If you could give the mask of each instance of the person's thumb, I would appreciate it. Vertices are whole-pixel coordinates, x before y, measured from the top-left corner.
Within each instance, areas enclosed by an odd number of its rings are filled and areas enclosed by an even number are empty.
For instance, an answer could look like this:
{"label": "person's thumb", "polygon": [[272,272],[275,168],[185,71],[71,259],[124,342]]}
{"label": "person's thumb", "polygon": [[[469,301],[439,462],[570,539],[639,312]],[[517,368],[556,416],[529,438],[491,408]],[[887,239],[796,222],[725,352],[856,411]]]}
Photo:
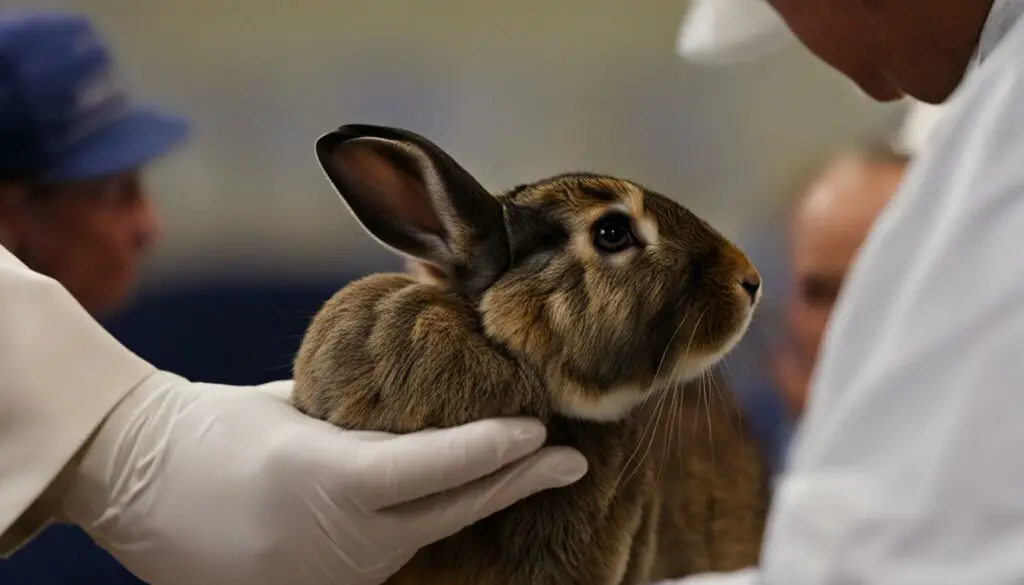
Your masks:
{"label": "person's thumb", "polygon": [[587,460],[577,451],[567,447],[547,447],[493,474],[458,488],[386,510],[382,513],[396,518],[400,525],[407,526],[416,546],[421,547],[451,535],[467,526],[542,490],[563,487],[581,479],[587,472]]}

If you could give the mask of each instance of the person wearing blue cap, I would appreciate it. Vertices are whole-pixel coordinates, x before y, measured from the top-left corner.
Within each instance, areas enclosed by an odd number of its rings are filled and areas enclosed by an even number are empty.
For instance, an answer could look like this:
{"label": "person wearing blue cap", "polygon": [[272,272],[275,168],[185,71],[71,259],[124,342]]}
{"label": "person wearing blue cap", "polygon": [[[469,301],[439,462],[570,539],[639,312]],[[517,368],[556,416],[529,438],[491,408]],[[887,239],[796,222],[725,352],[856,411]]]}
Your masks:
{"label": "person wearing blue cap", "polygon": [[180,145],[190,130],[186,119],[150,106],[133,104],[119,78],[108,49],[93,32],[87,21],[62,15],[19,12],[6,13],[0,35],[0,57],[5,65],[0,69],[0,242],[31,268],[59,280],[91,313],[105,312],[119,307],[134,282],[138,263],[158,233],[159,224],[144,190],[141,173],[145,166]]}
{"label": "person wearing blue cap", "polygon": [[[911,98],[942,107],[942,114],[854,258],[826,326],[805,409],[784,469],[776,485],[759,567],[733,574],[696,576],[680,582],[686,585],[862,585],[945,584],[1011,585],[1024,582],[1024,470],[1014,463],[1024,448],[1023,424],[1024,336],[1024,156],[1024,0],[695,0],[681,30],[680,52],[702,63],[751,60],[795,38],[877,102]],[[749,14],[758,14],[756,24],[744,22]]]}
{"label": "person wearing blue cap", "polygon": [[187,128],[181,119],[132,103],[117,82],[109,51],[87,18],[74,13],[0,13],[0,208],[0,554],[19,548],[50,522],[75,523],[133,573],[153,585],[229,584],[264,585],[378,585],[404,565],[417,550],[533,493],[575,482],[586,472],[586,462],[576,450],[544,446],[545,427],[531,419],[486,420],[464,426],[399,436],[345,431],[303,415],[290,405],[291,380],[251,388],[197,383],[154,367],[120,345],[82,306],[108,307],[123,295],[136,258],[152,230],[137,181],[139,167],[181,142]]}

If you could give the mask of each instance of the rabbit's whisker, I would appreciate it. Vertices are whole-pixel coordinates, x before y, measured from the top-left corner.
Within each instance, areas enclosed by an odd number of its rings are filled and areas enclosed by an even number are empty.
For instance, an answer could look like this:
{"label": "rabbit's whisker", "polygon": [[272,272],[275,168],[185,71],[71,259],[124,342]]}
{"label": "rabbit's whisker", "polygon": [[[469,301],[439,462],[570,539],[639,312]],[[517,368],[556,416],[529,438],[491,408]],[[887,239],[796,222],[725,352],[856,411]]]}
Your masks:
{"label": "rabbit's whisker", "polygon": [[[685,390],[686,385],[678,382],[673,384],[673,387],[666,390],[673,394],[672,401],[673,406],[669,408],[670,413],[670,417],[669,421],[670,429],[666,436],[666,443],[671,435],[675,419],[679,418],[678,413],[680,411],[675,408],[676,403],[682,405],[681,398],[674,395]],[[706,309],[699,314],[691,333],[691,335],[684,350],[683,355],[688,354],[691,347],[697,331],[706,313]],[[669,379],[675,380],[677,376],[678,370],[683,364],[677,361],[673,366],[672,374]],[[682,449],[681,444],[676,446],[679,449],[681,462],[682,460]],[[678,332],[680,328],[677,325],[673,338]],[[658,424],[660,417],[660,410],[655,423]],[[680,325],[685,321],[685,317],[680,323]]]}
{"label": "rabbit's whisker", "polygon": [[[652,439],[656,432],[660,410],[665,399],[664,393],[674,390],[671,388],[666,388],[658,392],[658,402],[654,408],[653,415],[653,424],[646,424],[642,427],[640,436],[637,440],[634,448],[624,465],[615,485],[620,485],[624,475],[638,452],[649,430],[652,432]],[[684,315],[675,328],[672,335],[663,352],[654,376],[654,380],[657,380],[665,361],[667,354],[680,330],[685,323],[688,315]],[[648,393],[641,402],[640,407],[646,406],[647,402],[656,393]],[[703,311],[698,319],[698,324],[703,316]],[[639,465],[642,464],[642,457]],[[691,342],[693,337],[691,333]]]}
{"label": "rabbit's whisker", "polygon": [[712,462],[712,480],[715,476],[716,472],[716,464],[711,412],[711,400],[710,391],[711,383],[708,374],[708,370],[704,370],[701,376],[701,395],[704,402],[707,421],[708,425],[707,429]]}
{"label": "rabbit's whisker", "polygon": [[[674,389],[674,399],[678,399],[679,407],[674,415],[674,419],[678,419],[679,425],[679,431],[675,433],[670,433],[670,435],[677,435],[678,438],[673,445],[678,453],[679,461],[679,469],[678,473],[685,473],[684,442],[682,439],[682,432],[685,425],[681,420],[681,415],[685,410],[685,406],[683,392],[685,392],[689,383],[679,383],[677,388]],[[681,367],[682,363],[677,363],[676,368]],[[675,377],[675,371],[672,376]],[[669,440],[667,436],[666,443]]]}
{"label": "rabbit's whisker", "polygon": [[[680,399],[681,389],[677,388],[672,388],[671,393],[669,412],[668,429],[663,438],[663,444],[661,450],[663,455],[667,453],[671,447],[670,440],[674,433],[679,416],[681,402]],[[665,457],[663,456],[660,461],[661,465],[658,475],[658,482],[661,482],[665,470],[667,466]]]}
{"label": "rabbit's whisker", "polygon": [[[640,439],[637,440],[638,446],[643,442],[648,430],[652,431],[647,442],[643,455],[636,461],[638,462],[622,482],[628,483],[632,478],[643,466],[653,444],[660,423],[667,397],[668,392],[662,391],[659,396],[654,415],[654,421],[652,425],[646,425],[642,430]],[[624,468],[623,473],[627,470]]]}
{"label": "rabbit's whisker", "polygon": [[[729,411],[729,405],[724,393],[729,391],[730,386],[729,381],[728,364],[722,361],[714,367],[718,368],[724,381],[724,385],[714,384],[715,390],[724,408]],[[733,421],[735,425],[734,429],[740,437],[741,441],[745,440],[745,433],[742,433],[742,410],[735,409]]]}
{"label": "rabbit's whisker", "polygon": [[[638,452],[646,434],[652,425],[648,424],[643,424],[641,428],[641,433],[635,444],[634,448],[624,464],[623,468],[615,482],[616,486],[621,485],[621,481],[629,466]],[[636,407],[637,409],[646,408],[648,401],[656,394],[662,394],[665,392],[650,392],[642,399],[640,404]],[[652,415],[657,413],[660,402],[655,404]],[[662,400],[662,396],[658,396],[657,400]]]}
{"label": "rabbit's whisker", "polygon": [[[673,333],[665,347],[662,354],[654,376],[655,383],[657,380],[665,361],[667,355],[678,334],[687,319],[685,314],[684,316],[679,322],[673,332]],[[691,342],[693,337],[691,333]],[[700,315],[703,316],[703,311]]]}

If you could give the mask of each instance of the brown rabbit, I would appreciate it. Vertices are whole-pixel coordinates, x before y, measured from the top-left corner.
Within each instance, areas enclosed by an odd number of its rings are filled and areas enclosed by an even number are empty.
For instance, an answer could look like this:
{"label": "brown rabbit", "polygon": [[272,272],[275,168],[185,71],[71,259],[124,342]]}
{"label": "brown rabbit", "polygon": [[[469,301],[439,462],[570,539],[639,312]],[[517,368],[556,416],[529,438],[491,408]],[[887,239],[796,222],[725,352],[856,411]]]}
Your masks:
{"label": "brown rabbit", "polygon": [[678,578],[697,573],[734,571],[756,565],[759,559],[769,499],[767,467],[742,414],[719,372],[710,373],[690,383],[681,391],[671,393],[645,405],[641,416],[647,416],[649,464],[654,469],[662,499],[657,534],[657,552],[650,576],[652,581]]}
{"label": "brown rabbit", "polygon": [[652,468],[636,456],[644,423],[636,408],[656,391],[693,378],[726,354],[745,332],[760,295],[760,277],[745,255],[706,223],[680,205],[631,181],[592,174],[565,174],[492,195],[435,144],[409,130],[348,124],[317,139],[316,152],[323,169],[361,225],[383,244],[408,257],[422,269],[418,278],[405,274],[375,274],[349,284],[330,299],[312,321],[295,360],[295,404],[303,412],[346,428],[404,433],[431,427],[451,427],[487,417],[530,414],[546,423],[549,443],[577,447],[590,461],[589,473],[573,486],[534,495],[420,551],[388,585],[634,585],[647,581],[656,548],[659,497]]}

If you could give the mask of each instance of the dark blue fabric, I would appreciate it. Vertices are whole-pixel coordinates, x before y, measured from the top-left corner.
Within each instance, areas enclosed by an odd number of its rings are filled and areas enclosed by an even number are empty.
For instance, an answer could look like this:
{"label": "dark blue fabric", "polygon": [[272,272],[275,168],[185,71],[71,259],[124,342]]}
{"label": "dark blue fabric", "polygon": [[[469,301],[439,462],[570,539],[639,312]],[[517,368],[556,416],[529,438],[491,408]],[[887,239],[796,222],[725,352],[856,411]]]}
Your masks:
{"label": "dark blue fabric", "polygon": [[138,585],[142,583],[129,573],[113,558],[93,543],[85,533],[75,527],[59,525],[50,527],[8,560],[0,561],[0,582],[4,585]]}
{"label": "dark blue fabric", "polygon": [[167,152],[187,136],[190,124],[183,118],[151,108],[134,105],[123,87],[107,44],[84,15],[68,12],[43,12],[20,9],[0,11],[0,172],[29,174],[50,180],[84,179],[132,169]]}
{"label": "dark blue fabric", "polygon": [[759,385],[746,389],[740,397],[739,404],[745,415],[752,434],[759,446],[772,476],[776,476],[784,467],[794,425],[789,413],[776,388],[765,379],[760,379]]}

